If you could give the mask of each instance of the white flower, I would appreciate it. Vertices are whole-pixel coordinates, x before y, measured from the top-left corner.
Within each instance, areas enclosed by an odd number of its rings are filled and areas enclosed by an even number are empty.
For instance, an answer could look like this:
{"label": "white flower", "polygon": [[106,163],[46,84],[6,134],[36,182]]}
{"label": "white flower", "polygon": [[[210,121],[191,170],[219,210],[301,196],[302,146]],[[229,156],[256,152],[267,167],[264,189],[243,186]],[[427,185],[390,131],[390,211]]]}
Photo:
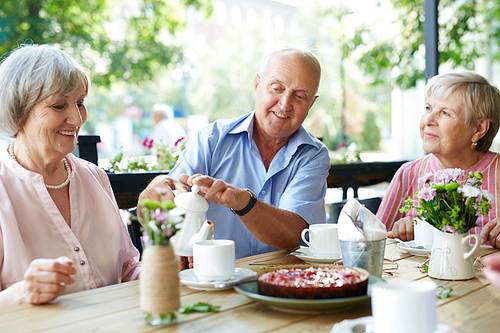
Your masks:
{"label": "white flower", "polygon": [[148,225],[151,230],[155,233],[159,235],[161,234],[161,231],[157,226],[155,221],[151,220],[152,221],[149,221]]}
{"label": "white flower", "polygon": [[494,196],[486,190],[482,190],[482,193],[485,198],[489,201],[493,201],[494,200]]}
{"label": "white flower", "polygon": [[462,189],[462,191],[465,197],[474,198],[472,197],[477,197],[482,194],[481,190],[476,187],[471,186],[469,185],[465,185]]}

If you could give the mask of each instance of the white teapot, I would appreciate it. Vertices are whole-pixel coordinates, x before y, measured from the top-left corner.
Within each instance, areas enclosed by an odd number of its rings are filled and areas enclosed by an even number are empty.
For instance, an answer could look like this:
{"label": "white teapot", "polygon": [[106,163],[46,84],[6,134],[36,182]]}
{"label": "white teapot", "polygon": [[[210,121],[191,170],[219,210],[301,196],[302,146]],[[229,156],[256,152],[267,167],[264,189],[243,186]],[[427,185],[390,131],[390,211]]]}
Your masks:
{"label": "white teapot", "polygon": [[[209,206],[206,200],[199,194],[199,185],[193,185],[191,192],[183,193],[177,190],[173,191],[175,196],[174,199],[176,206],[184,212],[185,216],[178,233],[171,238],[171,240],[175,254],[181,256],[192,256],[193,252],[192,245],[195,240],[208,239],[210,231],[210,225],[207,221],[208,228],[206,227],[202,228],[203,223],[206,221],[206,211],[208,210]],[[194,241],[190,241],[192,237]]]}

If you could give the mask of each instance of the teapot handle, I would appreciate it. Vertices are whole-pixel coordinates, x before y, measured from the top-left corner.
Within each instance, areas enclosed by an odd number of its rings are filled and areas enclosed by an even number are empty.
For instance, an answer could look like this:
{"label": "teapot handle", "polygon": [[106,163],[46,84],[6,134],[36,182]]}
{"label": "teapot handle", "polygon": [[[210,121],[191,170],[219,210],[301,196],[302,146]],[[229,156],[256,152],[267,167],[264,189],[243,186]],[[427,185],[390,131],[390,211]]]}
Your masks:
{"label": "teapot handle", "polygon": [[473,255],[478,249],[480,245],[480,236],[477,234],[470,234],[462,239],[462,244],[467,244],[468,246],[469,239],[474,238],[475,238],[476,241],[472,249],[468,252],[464,254],[464,259],[467,259]]}

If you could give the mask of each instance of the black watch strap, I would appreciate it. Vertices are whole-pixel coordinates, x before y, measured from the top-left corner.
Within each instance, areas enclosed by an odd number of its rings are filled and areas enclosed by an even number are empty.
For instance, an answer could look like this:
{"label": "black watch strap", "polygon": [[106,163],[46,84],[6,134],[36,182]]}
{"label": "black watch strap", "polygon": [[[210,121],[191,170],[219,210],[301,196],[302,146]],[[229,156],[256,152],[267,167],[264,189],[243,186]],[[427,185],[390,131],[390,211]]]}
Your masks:
{"label": "black watch strap", "polygon": [[241,210],[238,210],[238,211],[231,208],[231,211],[237,215],[239,216],[243,216],[249,212],[254,206],[257,201],[257,197],[250,189],[246,188],[245,189],[250,195],[250,200],[248,204]]}

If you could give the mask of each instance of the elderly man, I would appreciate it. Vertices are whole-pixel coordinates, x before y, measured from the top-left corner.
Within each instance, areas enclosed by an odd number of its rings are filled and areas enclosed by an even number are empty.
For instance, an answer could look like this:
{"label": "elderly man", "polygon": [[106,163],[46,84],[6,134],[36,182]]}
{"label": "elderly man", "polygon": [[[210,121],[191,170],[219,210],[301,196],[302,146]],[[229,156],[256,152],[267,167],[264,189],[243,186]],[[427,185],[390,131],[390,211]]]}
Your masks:
{"label": "elderly man", "polygon": [[[317,97],[321,69],[317,58],[309,52],[291,48],[287,48],[272,53],[264,63],[259,74],[254,78],[255,110],[236,119],[215,122],[199,132],[197,141],[187,149],[169,175],[155,178],[141,195],[141,198],[160,199],[155,187],[164,187],[186,191],[186,186],[200,185],[200,192],[211,204],[206,216],[215,224],[215,238],[235,240],[237,258],[267,252],[278,249],[290,250],[299,244],[302,230],[312,223],[326,222],[324,199],[326,191],[326,179],[330,165],[327,148],[303,128],[302,124]],[[169,193],[165,199],[172,199],[173,195]]]}

